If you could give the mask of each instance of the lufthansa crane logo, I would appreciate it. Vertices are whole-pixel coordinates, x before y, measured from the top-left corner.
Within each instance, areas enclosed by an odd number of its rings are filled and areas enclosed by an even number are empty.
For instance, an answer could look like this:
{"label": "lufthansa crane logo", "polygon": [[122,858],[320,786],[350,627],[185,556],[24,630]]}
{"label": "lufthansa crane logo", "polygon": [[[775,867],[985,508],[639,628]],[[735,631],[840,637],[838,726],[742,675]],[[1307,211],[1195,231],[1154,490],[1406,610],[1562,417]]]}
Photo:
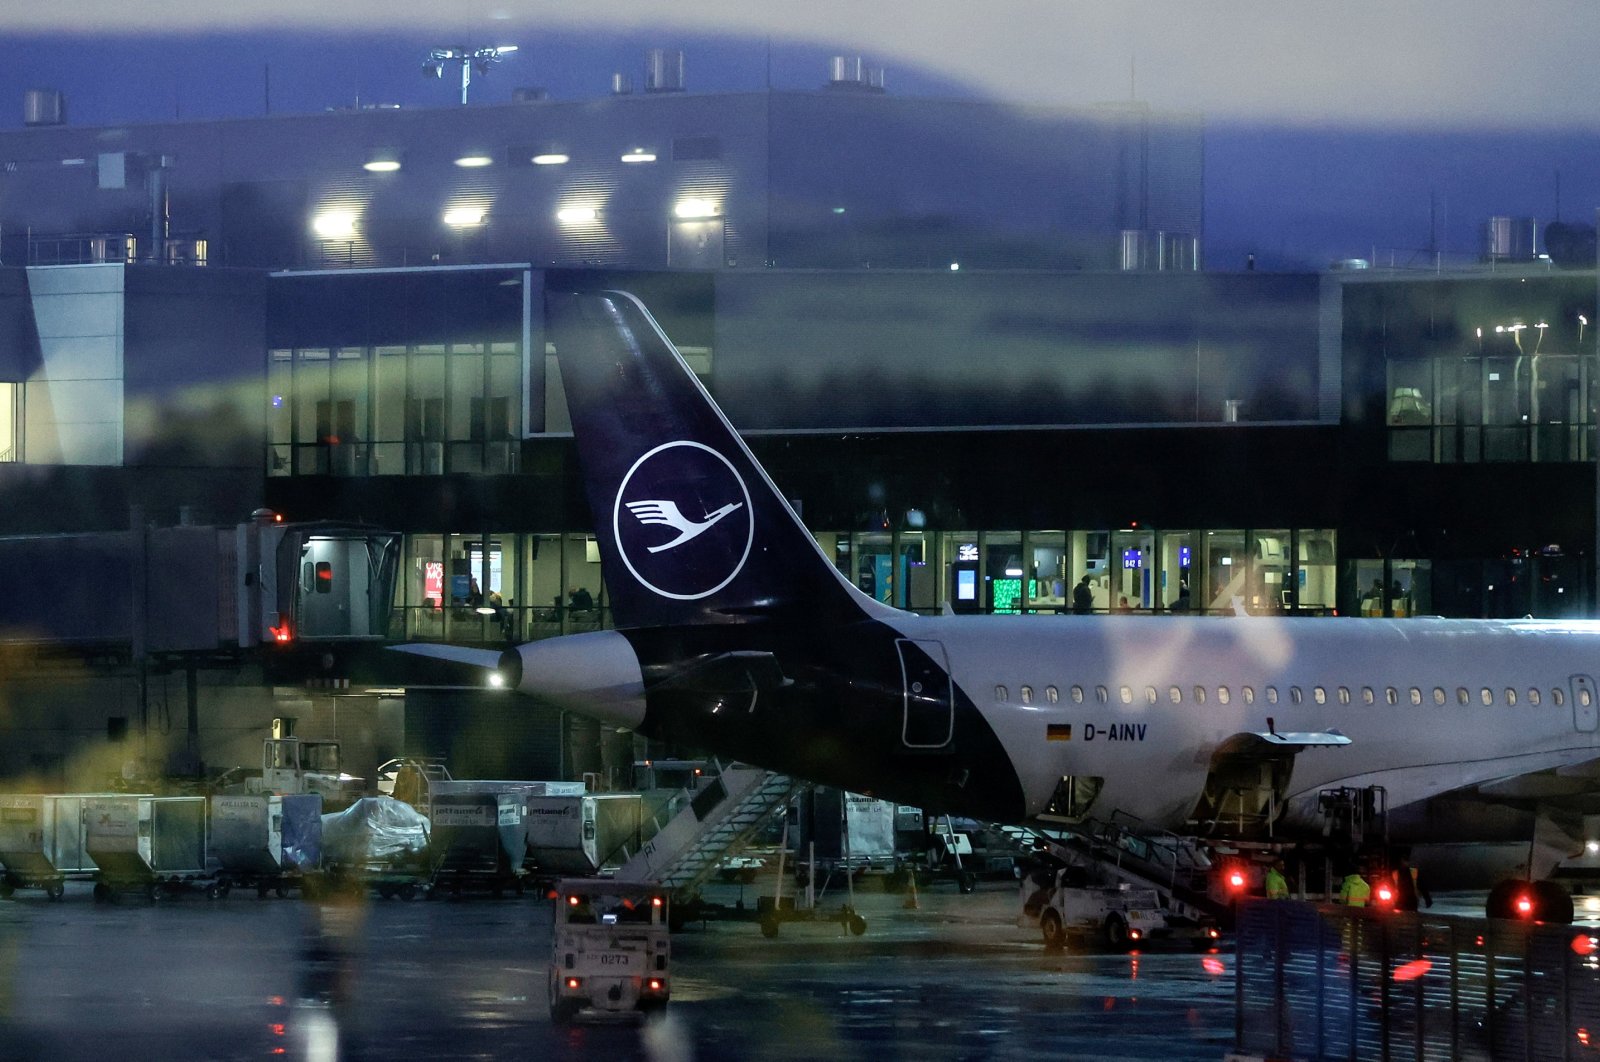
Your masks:
{"label": "lufthansa crane logo", "polygon": [[754,525],[748,488],[733,466],[723,455],[701,443],[684,440],[660,444],[633,462],[618,491],[613,512],[613,531],[621,559],[634,578],[657,595],[677,600],[698,600],[720,591],[743,569],[753,542]]}

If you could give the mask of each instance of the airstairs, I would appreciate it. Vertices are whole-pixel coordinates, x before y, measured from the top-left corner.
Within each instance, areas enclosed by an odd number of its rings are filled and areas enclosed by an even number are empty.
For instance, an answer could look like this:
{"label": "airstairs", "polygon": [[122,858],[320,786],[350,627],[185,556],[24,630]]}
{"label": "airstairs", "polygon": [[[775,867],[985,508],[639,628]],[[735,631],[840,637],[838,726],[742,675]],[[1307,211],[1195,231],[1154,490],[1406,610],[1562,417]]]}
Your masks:
{"label": "airstairs", "polygon": [[764,823],[809,784],[784,775],[741,764],[732,764],[720,768],[715,777],[700,786],[614,876],[620,880],[656,883],[679,894],[691,894],[716,871],[721,861],[750,842]]}
{"label": "airstairs", "polygon": [[1214,921],[1226,912],[1227,902],[1210,896],[1209,887],[1215,864],[1201,842],[1164,831],[1144,829],[1119,822],[1084,821],[1070,830],[1015,826],[1002,828],[1021,845],[1042,851],[1067,865],[1084,868],[1096,882],[1110,886],[1122,884],[1156,890],[1169,917],[1197,924]]}

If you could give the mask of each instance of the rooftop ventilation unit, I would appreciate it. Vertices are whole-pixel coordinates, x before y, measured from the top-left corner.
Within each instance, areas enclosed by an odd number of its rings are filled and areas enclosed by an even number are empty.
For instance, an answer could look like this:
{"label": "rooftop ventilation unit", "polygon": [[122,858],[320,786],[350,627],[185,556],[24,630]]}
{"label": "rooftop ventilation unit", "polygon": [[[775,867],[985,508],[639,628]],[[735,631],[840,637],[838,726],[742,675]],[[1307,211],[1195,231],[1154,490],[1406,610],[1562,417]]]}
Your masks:
{"label": "rooftop ventilation unit", "polygon": [[882,92],[886,89],[883,68],[867,66],[861,56],[835,56],[830,59],[829,70],[829,80],[825,87],[830,90],[849,91]]}
{"label": "rooftop ventilation unit", "polygon": [[59,90],[49,89],[30,89],[25,92],[23,104],[23,121],[25,126],[32,127],[55,126],[64,125],[66,121],[64,96]]}
{"label": "rooftop ventilation unit", "polygon": [[618,96],[631,95],[633,91],[633,83],[630,75],[621,72],[612,74],[611,90],[612,94]]}
{"label": "rooftop ventilation unit", "polygon": [[682,50],[652,49],[646,55],[646,69],[645,92],[652,93],[684,92],[685,88],[684,63],[684,54]]}

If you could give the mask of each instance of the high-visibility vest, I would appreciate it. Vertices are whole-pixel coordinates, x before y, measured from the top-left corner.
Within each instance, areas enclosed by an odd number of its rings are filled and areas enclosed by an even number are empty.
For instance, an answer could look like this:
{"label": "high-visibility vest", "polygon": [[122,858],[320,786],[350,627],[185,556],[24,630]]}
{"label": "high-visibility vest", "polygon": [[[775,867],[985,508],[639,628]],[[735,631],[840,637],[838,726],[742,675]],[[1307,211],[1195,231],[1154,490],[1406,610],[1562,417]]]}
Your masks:
{"label": "high-visibility vest", "polygon": [[1289,894],[1287,882],[1284,876],[1276,867],[1267,869],[1265,877],[1265,894],[1268,899],[1286,899]]}
{"label": "high-visibility vest", "polygon": [[1358,874],[1352,873],[1343,880],[1340,893],[1339,902],[1352,907],[1362,907],[1366,906],[1371,890],[1367,882]]}

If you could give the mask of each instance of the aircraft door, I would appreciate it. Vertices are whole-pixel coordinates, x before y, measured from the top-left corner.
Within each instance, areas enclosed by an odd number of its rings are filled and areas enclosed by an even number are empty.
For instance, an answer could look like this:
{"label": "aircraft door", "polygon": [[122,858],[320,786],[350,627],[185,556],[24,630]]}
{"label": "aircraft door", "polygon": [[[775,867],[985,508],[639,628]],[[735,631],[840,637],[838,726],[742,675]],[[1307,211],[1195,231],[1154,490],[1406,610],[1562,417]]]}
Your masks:
{"label": "aircraft door", "polygon": [[902,670],[904,707],[902,739],[905,748],[927,750],[942,749],[950,744],[953,727],[953,691],[944,647],[940,642],[897,639],[896,644]]}
{"label": "aircraft door", "polygon": [[1574,675],[1570,679],[1575,728],[1581,732],[1595,732],[1600,724],[1600,708],[1596,701],[1596,687],[1593,679],[1585,675]]}

